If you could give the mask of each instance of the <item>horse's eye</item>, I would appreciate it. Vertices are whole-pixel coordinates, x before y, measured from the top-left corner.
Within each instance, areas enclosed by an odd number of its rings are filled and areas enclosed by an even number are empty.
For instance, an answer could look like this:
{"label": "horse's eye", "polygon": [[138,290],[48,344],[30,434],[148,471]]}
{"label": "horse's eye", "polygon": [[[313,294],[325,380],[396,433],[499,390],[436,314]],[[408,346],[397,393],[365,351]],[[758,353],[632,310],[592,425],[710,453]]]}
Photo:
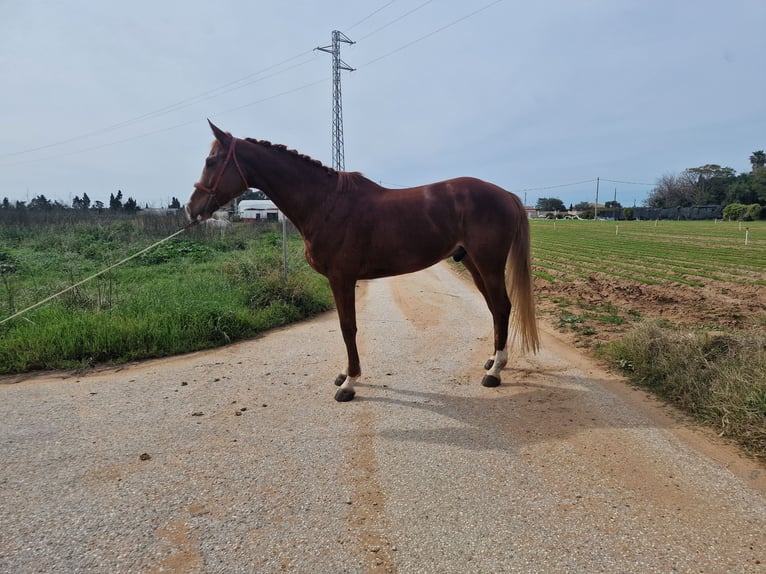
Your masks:
{"label": "horse's eye", "polygon": [[209,157],[207,158],[206,159],[206,167],[210,168],[211,167],[213,166],[215,162],[214,158],[210,157]]}

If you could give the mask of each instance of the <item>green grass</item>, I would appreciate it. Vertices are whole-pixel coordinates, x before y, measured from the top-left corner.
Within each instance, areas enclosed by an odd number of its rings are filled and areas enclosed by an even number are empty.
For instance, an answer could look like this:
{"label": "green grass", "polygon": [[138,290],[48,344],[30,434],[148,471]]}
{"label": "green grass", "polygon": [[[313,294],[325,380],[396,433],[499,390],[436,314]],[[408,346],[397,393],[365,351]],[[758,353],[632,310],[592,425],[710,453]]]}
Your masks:
{"label": "green grass", "polygon": [[[330,308],[333,300],[326,280],[309,268],[303,257],[303,242],[294,231],[288,241],[288,277],[283,274],[281,233],[267,226],[240,224],[221,230],[196,229],[171,240],[149,252],[17,318],[0,325],[0,373],[18,373],[38,369],[71,368],[165,356],[218,346],[253,336],[271,328],[293,322]],[[126,221],[103,221],[61,225],[51,224],[32,230],[22,226],[2,227],[0,255],[14,262],[14,270],[4,273],[0,285],[0,319],[39,301],[172,233],[179,223],[134,218]]]}
{"label": "green grass", "polygon": [[[739,222],[631,221],[612,222],[606,221],[559,221],[533,220],[531,224],[535,272],[555,277],[588,276],[595,272],[648,284],[681,284],[700,286],[713,277],[721,282],[742,285],[763,285],[766,269],[766,221],[749,222],[740,226]],[[745,228],[749,228],[748,245],[745,245]]]}
{"label": "green grass", "polygon": [[619,365],[635,384],[650,390],[711,427],[720,435],[734,440],[756,457],[766,462],[766,335],[763,329],[737,333],[683,332],[647,321],[621,340],[614,342],[602,349],[602,355]]}

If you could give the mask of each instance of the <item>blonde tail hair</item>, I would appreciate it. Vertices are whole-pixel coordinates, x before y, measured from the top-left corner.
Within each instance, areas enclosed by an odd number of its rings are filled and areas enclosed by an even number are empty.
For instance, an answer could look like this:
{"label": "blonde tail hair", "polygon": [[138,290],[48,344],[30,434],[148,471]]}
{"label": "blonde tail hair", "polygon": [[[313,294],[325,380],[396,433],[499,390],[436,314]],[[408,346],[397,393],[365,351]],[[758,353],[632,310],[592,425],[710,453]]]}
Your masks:
{"label": "blonde tail hair", "polygon": [[540,344],[536,318],[531,261],[531,248],[529,222],[525,211],[519,202],[520,213],[513,225],[513,235],[505,269],[505,280],[507,292],[512,305],[510,321],[511,339],[512,344],[519,343],[520,348],[525,352],[535,353],[539,350]]}

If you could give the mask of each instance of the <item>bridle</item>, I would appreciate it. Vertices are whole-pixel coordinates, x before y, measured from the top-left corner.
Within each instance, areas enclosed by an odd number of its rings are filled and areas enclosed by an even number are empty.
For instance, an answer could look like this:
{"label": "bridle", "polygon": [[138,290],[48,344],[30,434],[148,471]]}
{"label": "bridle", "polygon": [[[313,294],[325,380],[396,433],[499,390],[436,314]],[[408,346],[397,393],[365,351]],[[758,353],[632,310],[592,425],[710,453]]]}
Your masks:
{"label": "bridle", "polygon": [[224,161],[219,171],[212,187],[205,186],[198,182],[194,184],[193,188],[204,192],[210,194],[211,198],[217,195],[218,190],[218,186],[229,164],[232,159],[242,180],[245,185],[245,189],[249,188],[249,185],[244,175],[235,153],[235,146],[237,141],[237,137],[232,137],[231,143]]}

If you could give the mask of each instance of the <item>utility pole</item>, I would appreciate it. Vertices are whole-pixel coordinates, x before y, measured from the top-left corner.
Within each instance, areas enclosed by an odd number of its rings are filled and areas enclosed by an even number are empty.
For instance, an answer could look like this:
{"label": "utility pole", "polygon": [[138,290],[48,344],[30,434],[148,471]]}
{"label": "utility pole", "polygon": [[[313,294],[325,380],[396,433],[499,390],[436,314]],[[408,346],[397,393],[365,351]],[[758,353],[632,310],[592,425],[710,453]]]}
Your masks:
{"label": "utility pole", "polygon": [[594,220],[597,220],[598,210],[598,203],[599,189],[599,185],[600,177],[597,177],[596,194],[595,198],[594,211]]}
{"label": "utility pole", "polygon": [[332,54],[333,58],[333,109],[332,142],[333,168],[341,171],[345,170],[343,132],[342,107],[341,84],[341,70],[354,71],[350,66],[341,60],[340,55],[340,46],[341,42],[349,44],[355,43],[340,31],[334,30],[332,33],[332,41],[331,45],[315,48],[318,50]]}

